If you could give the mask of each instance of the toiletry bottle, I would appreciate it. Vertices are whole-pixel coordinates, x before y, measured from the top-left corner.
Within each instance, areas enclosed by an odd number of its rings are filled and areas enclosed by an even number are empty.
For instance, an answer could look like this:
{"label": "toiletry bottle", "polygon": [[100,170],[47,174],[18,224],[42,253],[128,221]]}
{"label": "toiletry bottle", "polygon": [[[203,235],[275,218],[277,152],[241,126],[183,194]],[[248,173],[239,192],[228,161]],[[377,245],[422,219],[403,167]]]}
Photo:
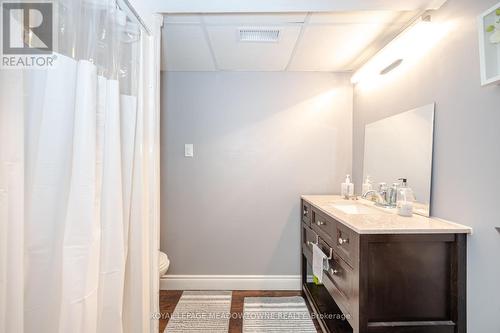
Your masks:
{"label": "toiletry bottle", "polygon": [[407,186],[407,179],[401,178],[401,183],[400,187],[398,191],[397,200],[397,211],[400,216],[412,217],[413,213],[413,204],[415,200],[414,194],[412,189]]}
{"label": "toiletry bottle", "polygon": [[383,182],[380,182],[378,185],[378,191],[381,196],[382,196],[385,201],[386,203],[388,199],[388,193],[389,187],[388,189],[387,183]]}
{"label": "toiletry bottle", "polygon": [[355,197],[354,196],[354,183],[350,181],[350,177],[349,175],[349,179],[348,192],[349,198]]}
{"label": "toiletry bottle", "polygon": [[341,184],[341,196],[342,196],[346,199],[348,199],[354,195],[354,184],[351,182],[350,175],[347,175],[346,178],[345,182]]}
{"label": "toiletry bottle", "polygon": [[373,189],[373,184],[370,176],[368,175],[366,178],[365,182],[362,185],[362,194],[364,194]]}
{"label": "toiletry bottle", "polygon": [[389,207],[393,208],[397,206],[397,195],[401,185],[400,183],[393,183],[390,189],[389,190],[388,201]]}

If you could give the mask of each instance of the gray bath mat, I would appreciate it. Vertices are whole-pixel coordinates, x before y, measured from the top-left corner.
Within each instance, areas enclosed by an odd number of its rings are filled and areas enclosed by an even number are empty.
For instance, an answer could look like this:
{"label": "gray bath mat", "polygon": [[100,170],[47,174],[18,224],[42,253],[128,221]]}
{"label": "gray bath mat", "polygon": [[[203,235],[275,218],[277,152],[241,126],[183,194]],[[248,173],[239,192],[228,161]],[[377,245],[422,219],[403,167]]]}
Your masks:
{"label": "gray bath mat", "polygon": [[170,319],[164,332],[167,333],[198,333],[202,332],[213,333],[227,333],[229,328],[229,324],[232,293],[229,291],[184,291]]}
{"label": "gray bath mat", "polygon": [[243,333],[277,332],[317,333],[311,318],[303,297],[246,297],[244,301]]}

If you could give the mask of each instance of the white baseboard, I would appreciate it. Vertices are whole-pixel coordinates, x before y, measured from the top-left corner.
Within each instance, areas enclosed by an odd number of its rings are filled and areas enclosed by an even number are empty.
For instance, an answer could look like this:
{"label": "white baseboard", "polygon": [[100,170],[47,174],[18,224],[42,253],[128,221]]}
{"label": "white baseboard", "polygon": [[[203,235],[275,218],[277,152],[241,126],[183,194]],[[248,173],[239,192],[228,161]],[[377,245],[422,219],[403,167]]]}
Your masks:
{"label": "white baseboard", "polygon": [[301,290],[301,280],[300,275],[164,275],[160,281],[160,289],[163,290]]}

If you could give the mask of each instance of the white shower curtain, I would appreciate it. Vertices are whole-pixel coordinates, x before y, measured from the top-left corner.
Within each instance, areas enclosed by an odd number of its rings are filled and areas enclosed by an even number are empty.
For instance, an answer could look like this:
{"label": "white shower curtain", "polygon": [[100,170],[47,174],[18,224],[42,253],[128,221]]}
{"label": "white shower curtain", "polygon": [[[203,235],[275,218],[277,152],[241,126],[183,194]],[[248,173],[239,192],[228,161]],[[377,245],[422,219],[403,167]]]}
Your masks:
{"label": "white shower curtain", "polygon": [[147,191],[154,187],[149,183],[146,152],[145,102],[137,83],[147,79],[142,68],[144,62],[145,33],[137,24],[133,24],[112,0],[60,0],[59,5],[59,46],[55,68],[40,70],[1,72],[0,80],[0,332],[17,333],[29,332],[46,333],[140,333],[150,329],[150,315],[138,310],[148,304],[144,286],[149,283],[152,270],[150,244]]}
{"label": "white shower curtain", "polygon": [[23,311],[24,307],[23,284],[24,268],[23,264],[24,252],[24,176],[24,141],[22,128],[23,128],[24,114],[18,110],[23,110],[24,106],[22,73],[18,72],[8,77],[4,75],[0,75],[0,214],[0,332],[23,332]]}

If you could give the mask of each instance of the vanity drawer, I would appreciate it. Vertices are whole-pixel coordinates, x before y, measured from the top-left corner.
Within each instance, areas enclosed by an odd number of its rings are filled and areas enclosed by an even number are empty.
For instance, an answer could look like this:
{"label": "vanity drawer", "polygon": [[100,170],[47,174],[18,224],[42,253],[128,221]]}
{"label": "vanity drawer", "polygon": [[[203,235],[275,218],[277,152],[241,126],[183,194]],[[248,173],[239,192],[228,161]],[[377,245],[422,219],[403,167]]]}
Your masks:
{"label": "vanity drawer", "polygon": [[358,256],[357,253],[357,234],[342,224],[337,222],[335,227],[336,229],[335,236],[336,234],[335,245],[336,243],[335,250],[341,258],[354,268]]}
{"label": "vanity drawer", "polygon": [[313,210],[313,221],[312,227],[324,241],[329,244],[335,245],[336,228],[336,221],[317,211]]}
{"label": "vanity drawer", "polygon": [[309,227],[311,224],[311,217],[312,213],[310,204],[309,204],[303,200],[301,200],[301,210],[302,222],[308,225]]}
{"label": "vanity drawer", "polygon": [[329,268],[327,272],[328,275],[345,298],[349,301],[352,299],[353,293],[353,284],[355,279],[353,270],[350,266],[341,259],[338,255],[334,253],[333,258],[329,262]]}
{"label": "vanity drawer", "polygon": [[332,254],[329,260],[329,268],[324,274],[324,279],[329,279],[335,288],[331,288],[330,293],[337,303],[341,304],[348,312],[351,312],[351,302],[353,295],[355,277],[352,268],[340,258],[338,254],[327,244],[320,238],[319,241],[319,246],[326,255]]}
{"label": "vanity drawer", "polygon": [[305,224],[302,224],[302,235],[303,245],[310,251],[312,251],[312,243],[316,244],[318,241],[318,235],[309,227]]}

